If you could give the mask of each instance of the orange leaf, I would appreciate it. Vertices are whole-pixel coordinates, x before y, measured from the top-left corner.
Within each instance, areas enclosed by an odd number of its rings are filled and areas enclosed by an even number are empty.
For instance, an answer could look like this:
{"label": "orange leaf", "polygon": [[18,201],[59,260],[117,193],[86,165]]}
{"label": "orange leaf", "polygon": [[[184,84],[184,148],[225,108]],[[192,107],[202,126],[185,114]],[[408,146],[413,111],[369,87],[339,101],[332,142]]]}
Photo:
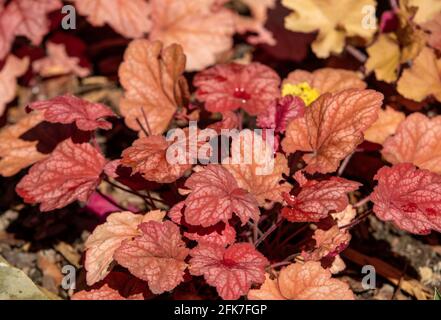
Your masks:
{"label": "orange leaf", "polygon": [[268,275],[265,282],[259,290],[251,290],[248,295],[249,300],[262,300],[266,299],[273,300],[353,300],[354,296],[348,285],[344,282],[340,280],[331,278],[331,272],[323,268],[319,262],[309,261],[304,264],[296,263],[288,266],[282,269],[277,279],[271,280]]}
{"label": "orange leaf", "polygon": [[142,131],[138,121],[143,125],[144,129],[150,130],[150,134],[161,134],[167,129],[172,118],[177,109],[181,105],[186,93],[186,83],[183,74],[185,66],[185,57],[179,45],[172,45],[164,49],[161,43],[157,41],[153,42],[146,40],[134,40],[129,46],[125,53],[124,60],[120,67],[119,72],[120,81],[125,90],[124,98],[121,101],[120,110],[125,119],[127,126],[136,131]]}
{"label": "orange leaf", "polygon": [[399,126],[395,135],[387,139],[383,146],[382,154],[386,160],[393,164],[404,163],[412,163],[418,167],[432,171],[441,175],[441,115],[431,119],[420,113],[414,113],[407,117],[405,121]]}
{"label": "orange leaf", "polygon": [[75,0],[75,5],[80,14],[86,16],[88,21],[94,26],[102,26],[107,23],[117,32],[128,38],[141,38],[145,33],[149,32],[151,26],[151,22],[149,18],[150,7],[147,1],[143,0]]}
{"label": "orange leaf", "polygon": [[397,89],[400,94],[407,98],[420,102],[430,96],[434,96],[437,100],[441,102],[441,59],[437,59],[436,55],[433,49],[425,47],[414,60],[411,67],[405,70],[397,84]]}
{"label": "orange leaf", "polygon": [[27,71],[29,64],[29,59],[27,58],[20,59],[10,54],[7,59],[5,64],[3,68],[0,72],[0,117],[2,116],[5,110],[7,103],[11,102],[16,96],[17,78],[23,75]]}
{"label": "orange leaf", "polygon": [[283,83],[284,84],[292,84],[294,85],[306,82],[312,88],[318,90],[320,94],[331,93],[336,93],[348,89],[366,89],[366,84],[356,72],[342,69],[324,68],[310,72],[302,70],[296,70],[290,73]]}
{"label": "orange leaf", "polygon": [[29,130],[39,124],[43,119],[43,114],[33,113],[33,114],[27,115],[20,119],[16,124],[8,126],[0,130],[0,175],[8,177],[13,176],[23,169],[47,157],[47,155],[40,153],[37,149],[38,141],[26,141],[19,138]]}
{"label": "orange leaf", "polygon": [[282,142],[283,150],[287,153],[293,153],[297,151],[313,152],[303,156],[307,164],[306,171],[310,173],[326,173],[336,171],[341,160],[351,153],[364,139],[363,132],[377,120],[379,111],[383,100],[383,95],[373,90],[366,90],[350,89],[334,94],[326,93],[307,108],[304,118],[295,119],[288,125],[285,138]]}
{"label": "orange leaf", "polygon": [[231,49],[233,43],[232,38],[234,31],[234,23],[232,11],[216,6],[217,0],[150,0],[151,5],[153,26],[149,38],[152,40],[160,40],[166,45],[170,45],[174,43],[181,44],[188,59],[187,68],[188,71],[194,71],[201,70],[217,62],[218,57],[222,54]]}
{"label": "orange leaf", "polygon": [[423,25],[424,29],[430,32],[430,36],[428,42],[430,46],[441,51],[441,13],[439,13],[434,19],[430,21]]}
{"label": "orange leaf", "polygon": [[400,124],[405,118],[405,114],[401,112],[395,110],[391,107],[387,106],[385,110],[381,109],[379,113],[379,118],[370,128],[365,131],[365,139],[368,141],[380,144],[383,144],[387,138],[395,133],[397,129]]}

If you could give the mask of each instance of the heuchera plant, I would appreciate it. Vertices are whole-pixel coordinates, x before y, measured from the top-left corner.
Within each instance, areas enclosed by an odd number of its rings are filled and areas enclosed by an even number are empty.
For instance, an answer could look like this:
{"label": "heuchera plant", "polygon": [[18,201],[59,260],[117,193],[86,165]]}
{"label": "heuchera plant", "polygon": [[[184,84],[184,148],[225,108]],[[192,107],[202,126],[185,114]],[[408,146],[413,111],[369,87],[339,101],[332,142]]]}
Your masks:
{"label": "heuchera plant", "polygon": [[[38,206],[42,214],[77,203],[95,206],[96,214],[107,218],[89,234],[84,246],[84,267],[88,287],[75,293],[72,299],[149,299],[157,295],[179,292],[180,286],[188,286],[195,297],[199,290],[211,290],[212,296],[224,299],[355,299],[354,294],[347,283],[335,276],[346,267],[339,254],[351,243],[350,230],[371,213],[402,230],[419,235],[441,230],[441,116],[430,117],[418,112],[406,115],[384,104],[384,94],[370,88],[359,72],[335,68],[322,68],[312,71],[296,69],[284,77],[268,65],[249,61],[218,62],[220,54],[231,49],[233,35],[254,32],[247,40],[253,44],[276,44],[272,33],[265,28],[266,10],[274,6],[274,2],[243,1],[251,8],[251,17],[241,16],[224,6],[225,0],[157,0],[109,1],[72,0],[80,14],[95,28],[106,24],[125,37],[134,39],[127,46],[118,74],[123,93],[117,109],[68,94],[30,103],[21,118],[0,130],[0,174],[9,178],[30,167],[14,189],[26,204]],[[0,74],[0,116],[15,97],[17,78],[27,73],[30,61],[10,53],[16,37],[23,36],[39,46],[49,29],[48,14],[62,6],[60,0],[24,0],[0,1],[0,59],[4,61]],[[297,13],[288,16],[285,28],[298,32],[319,31],[311,49],[320,59],[341,53],[349,36],[372,39],[375,32],[362,29],[351,22],[365,4],[374,5],[374,0],[331,1],[321,8],[318,0],[283,0],[284,5]],[[440,61],[436,52],[440,49],[439,34],[432,33],[427,45],[411,57],[414,61],[401,75],[397,88],[405,97],[419,101],[431,97],[441,102]],[[80,59],[69,56],[64,45],[47,42],[47,56],[32,62],[32,70],[43,78],[63,74],[85,77],[92,71],[80,64]],[[342,178],[353,154],[366,152],[366,141],[377,143],[385,163],[370,183]],[[402,60],[391,70],[383,70],[375,46],[386,39],[377,38],[368,49],[367,70],[374,71],[378,79],[396,81]],[[110,144],[103,132],[113,132],[115,122],[134,133],[134,138],[118,156],[108,157]],[[177,144],[170,136],[170,129],[184,129],[184,162],[170,162],[170,149]],[[105,185],[141,198],[142,205],[124,206],[102,190]],[[297,235],[310,244],[285,253],[281,248]],[[221,157],[214,142],[231,138],[231,143]],[[312,12],[323,18],[311,29],[307,20]],[[436,19],[417,30],[440,30]],[[354,6],[353,12],[343,17],[341,3]],[[235,156],[245,157],[252,154],[248,162],[233,162]],[[189,125],[197,121],[196,140]],[[403,16],[407,11],[404,5],[394,11]],[[38,135],[33,140],[23,137],[31,131]],[[386,36],[399,43],[394,30]],[[271,159],[270,170],[261,171]],[[397,56],[404,55],[397,43]],[[274,143],[266,144],[271,132]],[[337,40],[329,47],[330,38]]]}

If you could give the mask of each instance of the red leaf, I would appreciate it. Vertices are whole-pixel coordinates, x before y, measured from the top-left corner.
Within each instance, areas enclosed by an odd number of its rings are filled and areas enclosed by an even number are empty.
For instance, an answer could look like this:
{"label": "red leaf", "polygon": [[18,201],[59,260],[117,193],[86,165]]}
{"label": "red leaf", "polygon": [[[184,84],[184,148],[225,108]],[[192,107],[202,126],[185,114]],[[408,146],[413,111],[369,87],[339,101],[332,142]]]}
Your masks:
{"label": "red leaf", "polygon": [[166,140],[163,136],[150,136],[137,139],[132,146],[125,150],[122,155],[121,165],[131,167],[134,173],[140,173],[146,180],[153,181],[160,183],[170,183],[175,181],[184,175],[185,171],[189,170],[193,166],[190,164],[170,164],[167,160],[167,150],[171,143]]}
{"label": "red leaf", "polygon": [[305,110],[305,105],[304,101],[300,98],[295,96],[288,95],[288,96],[278,99],[270,104],[265,113],[259,115],[257,119],[257,124],[262,128],[270,128],[274,129],[276,133],[281,133],[285,132],[287,126],[290,121],[304,116]]}
{"label": "red leaf", "polygon": [[189,251],[182,240],[179,228],[174,223],[167,221],[162,223],[154,221],[143,223],[138,227],[142,231],[142,235],[132,240],[125,241],[115,253],[114,258],[121,265],[127,268],[134,275],[139,278],[148,282],[150,290],[156,294],[160,294],[164,292],[173,290],[183,279],[184,271],[187,265],[184,260],[187,256]]}
{"label": "red leaf", "polygon": [[196,241],[200,244],[203,243],[212,243],[217,245],[226,246],[234,243],[236,239],[236,232],[234,228],[230,224],[226,223],[224,229],[219,232],[215,230],[207,234],[199,232],[185,232],[184,235],[188,239]]}
{"label": "red leaf", "polygon": [[354,151],[355,149],[364,140],[363,132],[367,129],[377,120],[379,111],[382,105],[383,95],[373,90],[367,90],[349,89],[335,94],[325,93],[310,106],[306,109],[305,116],[291,121],[286,129],[286,136],[282,143],[283,150],[287,153],[293,153],[297,151],[311,152],[303,157],[308,165],[305,170],[311,174],[316,172],[325,173],[336,171],[341,160]]}
{"label": "red leaf", "polygon": [[101,153],[89,143],[75,144],[69,139],[60,144],[49,157],[37,163],[31,168],[29,172],[18,184],[16,190],[26,203],[41,203],[40,208],[41,211],[49,211],[64,207],[76,200],[86,202],[99,184],[101,180],[100,176],[106,163],[105,159]]}
{"label": "red leaf", "polygon": [[358,189],[362,184],[337,177],[332,177],[328,180],[318,181],[313,180],[305,181],[301,183],[301,192],[296,196],[284,194],[289,207],[282,208],[282,215],[288,220],[292,222],[316,222],[328,216],[331,211],[338,212],[343,211],[348,205],[348,200],[347,193]]}
{"label": "red leaf", "polygon": [[232,64],[219,65],[201,72],[195,77],[194,84],[197,87],[196,96],[198,100],[205,102],[205,108],[211,112],[222,112],[234,110],[242,108],[252,115],[257,115],[265,111],[268,105],[276,98],[280,96],[279,86],[281,81],[278,75],[270,68],[259,63],[252,63],[248,65]]}
{"label": "red leaf", "polygon": [[244,225],[250,218],[257,222],[260,214],[256,199],[249,193],[239,187],[236,181],[229,171],[219,165],[209,165],[199,172],[195,173],[186,181],[185,186],[192,191],[185,201],[186,208],[184,213],[185,219],[189,224],[207,227],[215,224],[221,221],[227,222],[232,216],[233,212],[236,213]]}
{"label": "red leaf", "polygon": [[415,234],[429,234],[431,229],[441,232],[441,176],[426,170],[420,170],[410,164],[399,164],[392,167],[382,167],[374,178],[378,180],[378,184],[371,196],[371,200],[374,204],[374,212],[381,220],[388,221],[393,221],[399,228]]}
{"label": "red leaf", "polygon": [[248,293],[252,284],[261,284],[265,279],[264,269],[268,264],[268,260],[249,243],[238,243],[233,245],[226,249],[222,246],[204,243],[199,245],[191,251],[190,270],[191,274],[198,276],[202,274],[209,285],[216,287],[218,293],[224,300],[235,300]]}
{"label": "red leaf", "polygon": [[213,243],[219,245],[226,246],[234,243],[236,239],[236,232],[234,228],[228,223],[219,222],[215,225],[206,228],[199,226],[193,226],[188,224],[183,217],[183,211],[185,206],[185,202],[181,201],[175,205],[171,208],[168,214],[169,218],[178,225],[181,225],[188,231],[183,234],[188,239],[193,240],[199,243]]}
{"label": "red leaf", "polygon": [[45,120],[52,123],[59,123],[66,124],[75,123],[78,129],[85,131],[92,131],[98,129],[98,128],[107,130],[112,128],[112,123],[102,119],[103,118],[115,115],[111,109],[104,105],[97,103],[93,103],[74,96],[66,95],[64,96],[60,96],[50,100],[35,102],[29,105],[29,108],[33,110],[39,110],[43,112]]}

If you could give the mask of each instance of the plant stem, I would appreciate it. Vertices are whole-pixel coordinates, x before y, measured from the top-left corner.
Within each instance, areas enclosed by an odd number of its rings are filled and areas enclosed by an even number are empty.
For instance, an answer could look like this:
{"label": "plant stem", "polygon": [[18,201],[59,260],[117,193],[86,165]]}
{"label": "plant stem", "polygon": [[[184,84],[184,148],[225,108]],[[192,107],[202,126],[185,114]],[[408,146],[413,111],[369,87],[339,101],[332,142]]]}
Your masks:
{"label": "plant stem", "polygon": [[99,195],[105,199],[113,205],[117,207],[122,211],[130,211],[130,210],[121,205],[111,198],[99,190],[96,190],[96,191]]}
{"label": "plant stem", "polygon": [[354,154],[355,153],[352,153],[346,157],[343,161],[338,171],[338,176],[341,176],[349,163]]}
{"label": "plant stem", "polygon": [[282,220],[280,217],[277,222],[273,223],[273,225],[257,240],[254,244],[256,248],[270,235],[271,235],[271,233],[275,231],[280,224]]}
{"label": "plant stem", "polygon": [[283,242],[279,245],[283,247],[286,243],[287,243],[293,238],[305,230],[309,227],[309,224],[306,224],[291,234],[284,240],[283,241]]}
{"label": "plant stem", "polygon": [[146,203],[150,205],[151,207],[156,209],[156,206],[155,206],[152,198],[141,194],[133,190],[125,188],[115,183],[114,183],[107,178],[104,180],[112,186],[120,190],[137,196],[143,199]]}
{"label": "plant stem", "polygon": [[358,208],[364,205],[370,201],[370,196],[368,196],[359,201],[355,204],[354,205],[355,208]]}
{"label": "plant stem", "polygon": [[367,58],[367,56],[362,52],[353,46],[351,45],[347,45],[346,47],[346,51],[350,54],[356,59],[360,62],[364,64],[366,62]]}
{"label": "plant stem", "polygon": [[363,213],[353,221],[350,223],[339,228],[340,229],[348,229],[352,228],[360,223],[366,218],[373,212],[372,209]]}

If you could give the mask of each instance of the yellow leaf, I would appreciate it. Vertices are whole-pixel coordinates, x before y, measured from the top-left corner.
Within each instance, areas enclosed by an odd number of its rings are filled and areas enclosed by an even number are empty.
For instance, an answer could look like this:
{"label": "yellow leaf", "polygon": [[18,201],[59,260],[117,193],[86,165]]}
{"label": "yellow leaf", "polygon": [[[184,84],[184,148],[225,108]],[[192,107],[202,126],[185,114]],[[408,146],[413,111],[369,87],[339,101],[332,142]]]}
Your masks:
{"label": "yellow leaf", "polygon": [[282,4],[286,7],[295,11],[285,19],[285,27],[291,31],[308,33],[318,31],[318,35],[312,46],[314,53],[321,58],[327,58],[332,53],[338,54],[342,52],[346,37],[350,37],[357,36],[366,39],[371,39],[377,28],[370,28],[363,24],[366,17],[366,11],[363,9],[367,6],[376,6],[375,0],[283,0]]}
{"label": "yellow leaf", "polygon": [[438,14],[441,10],[441,1],[439,0],[409,0],[409,5],[412,6],[419,8],[414,18],[414,21],[419,24],[425,23],[426,22],[434,18],[436,14]]}
{"label": "yellow leaf", "polygon": [[320,95],[319,91],[314,88],[311,88],[309,84],[305,82],[300,83],[295,85],[287,83],[288,84],[283,85],[282,92],[282,96],[284,96],[291,95],[300,97],[304,102],[306,106],[308,106],[314,102]]}
{"label": "yellow leaf", "polygon": [[393,34],[381,34],[378,38],[367,50],[369,57],[365,65],[368,72],[374,71],[377,79],[390,83],[396,81],[398,77],[398,68],[400,64],[400,48],[395,35]]}
{"label": "yellow leaf", "polygon": [[434,50],[429,48],[425,47],[413,62],[412,66],[408,69],[404,71],[397,85],[398,92],[406,98],[420,102],[430,96],[434,96],[437,100],[441,102],[441,59],[437,60]]}

